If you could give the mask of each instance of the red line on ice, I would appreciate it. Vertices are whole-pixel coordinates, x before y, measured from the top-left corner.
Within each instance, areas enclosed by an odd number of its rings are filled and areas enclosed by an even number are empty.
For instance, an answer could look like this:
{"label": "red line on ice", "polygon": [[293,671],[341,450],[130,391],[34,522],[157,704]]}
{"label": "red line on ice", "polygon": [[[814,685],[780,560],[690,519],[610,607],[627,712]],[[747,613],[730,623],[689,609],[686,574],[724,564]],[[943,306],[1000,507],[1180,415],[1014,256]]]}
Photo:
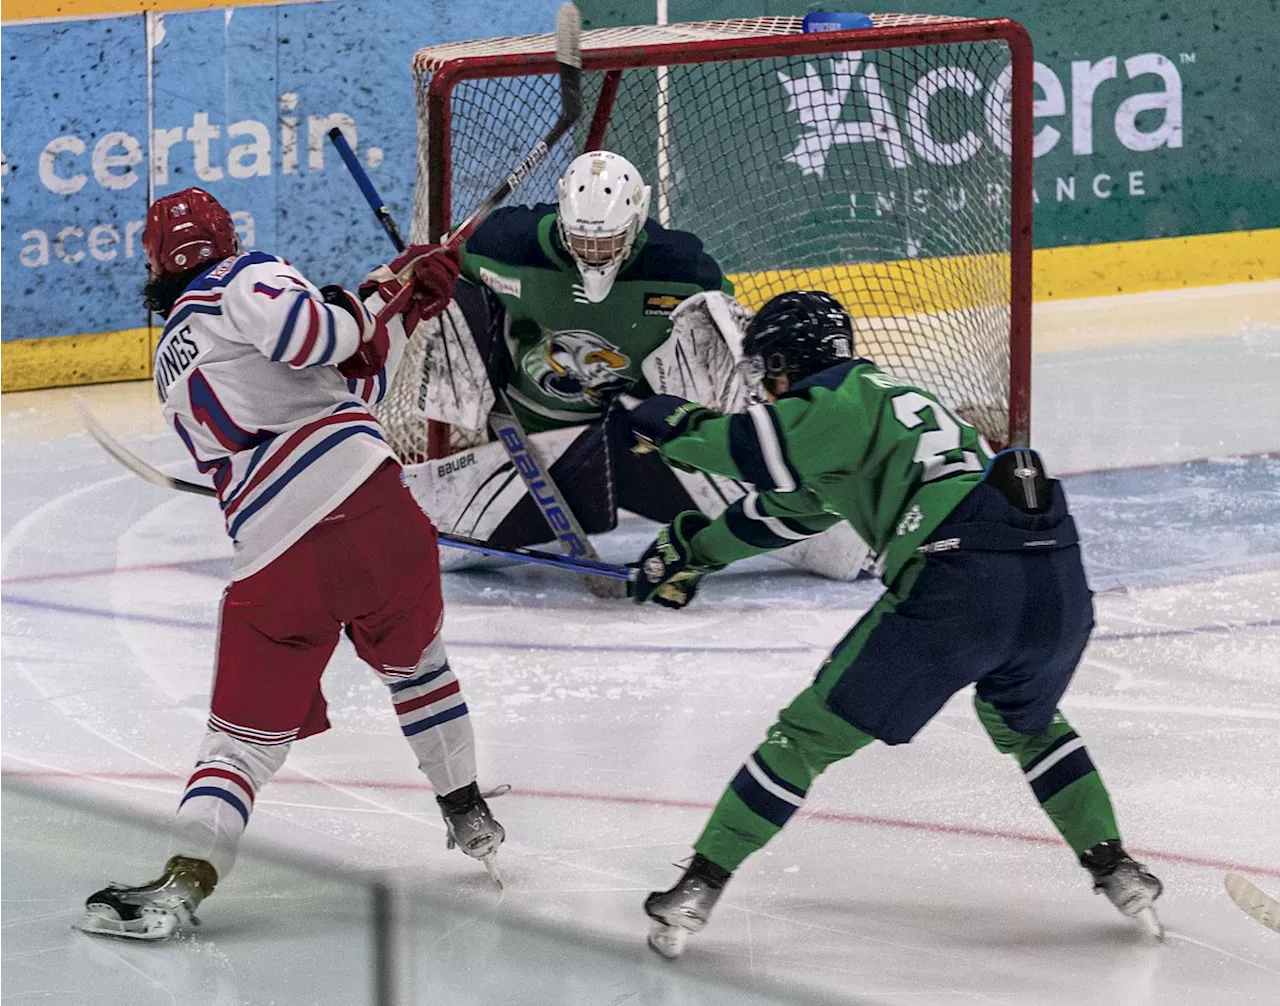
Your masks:
{"label": "red line on ice", "polygon": [[214,556],[202,559],[193,559],[169,562],[91,568],[78,570],[56,571],[16,576],[3,578],[0,583],[4,585],[49,581],[93,578],[121,573],[128,573],[170,571],[214,561],[226,560],[224,556]]}
{"label": "red line on ice", "polygon": [[[820,810],[802,811],[803,817],[822,821],[973,838],[998,839],[1045,846],[1061,846],[1061,839],[1053,836],[1008,830]],[[617,805],[656,807],[710,811],[714,805],[706,801],[658,797],[532,789],[513,787],[508,795],[533,799],[570,800]],[[111,782],[146,781],[181,782],[181,776],[150,772],[101,772],[79,773],[61,770],[6,770],[0,776],[9,778],[38,779],[93,780]],[[1139,856],[1173,863],[1280,878],[1280,868],[1231,861],[1154,849],[1133,847],[1129,851]],[[286,776],[275,777],[271,784],[336,788],[430,792],[426,783],[379,780],[333,780]]]}

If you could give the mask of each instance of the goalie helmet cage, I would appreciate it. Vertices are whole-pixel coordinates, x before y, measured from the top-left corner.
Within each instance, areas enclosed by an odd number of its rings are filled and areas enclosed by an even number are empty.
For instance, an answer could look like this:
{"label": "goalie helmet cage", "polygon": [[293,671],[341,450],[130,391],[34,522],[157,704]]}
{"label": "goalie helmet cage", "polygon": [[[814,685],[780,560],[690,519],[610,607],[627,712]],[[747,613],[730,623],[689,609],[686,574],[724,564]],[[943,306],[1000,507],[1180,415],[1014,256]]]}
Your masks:
{"label": "goalie helmet cage", "polygon": [[[803,34],[799,17],[771,17],[599,29],[583,32],[584,118],[514,194],[519,203],[554,202],[557,180],[577,152],[604,147],[629,157],[653,186],[659,223],[695,233],[734,283],[737,298],[753,310],[777,293],[800,288],[826,289],[854,316],[857,354],[873,359],[890,374],[936,392],[996,446],[1027,444],[1029,432],[1032,221],[1032,43],[1024,28],[1012,20],[873,14],[873,28]],[[552,34],[455,43],[420,49],[413,60],[419,111],[418,171],[413,223],[414,240],[440,240],[543,135],[560,112]],[[424,348],[412,345],[380,414],[402,459],[436,457],[476,441],[477,435],[427,421],[416,407]]]}

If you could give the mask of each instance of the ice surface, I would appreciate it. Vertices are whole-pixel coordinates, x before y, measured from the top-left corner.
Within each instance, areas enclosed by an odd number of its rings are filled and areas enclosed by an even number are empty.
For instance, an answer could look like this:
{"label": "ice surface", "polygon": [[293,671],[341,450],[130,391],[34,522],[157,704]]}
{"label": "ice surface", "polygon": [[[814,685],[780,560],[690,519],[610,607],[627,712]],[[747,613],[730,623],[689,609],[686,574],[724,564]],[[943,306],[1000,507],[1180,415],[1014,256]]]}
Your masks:
{"label": "ice surface", "polygon": [[[643,894],[671,882],[719,792],[773,718],[877,593],[871,584],[827,584],[763,558],[708,579],[696,605],[681,613],[590,598],[574,578],[521,566],[449,575],[446,636],[479,731],[482,784],[511,783],[495,807],[508,830],[501,896],[476,865],[444,849],[442,826],[377,681],[344,647],[325,678],[334,730],[296,746],[285,769],[260,798],[250,831],[261,839],[423,887],[456,908],[415,914],[404,936],[414,1002],[746,1003],[743,983],[866,1004],[1280,1003],[1280,940],[1232,906],[1221,886],[1228,868],[1280,891],[1280,460],[1257,452],[1280,449],[1280,330],[1256,327],[1218,337],[1114,346],[1037,358],[1037,441],[1058,471],[1161,464],[1068,477],[1097,597],[1098,629],[1063,709],[1084,737],[1114,796],[1127,844],[1165,880],[1166,945],[1155,946],[1097,896],[1042,816],[1013,763],[995,753],[961,695],[907,748],[872,747],[829,770],[786,831],[736,876],[712,924],[674,965],[644,951]],[[3,751],[5,777],[160,815],[170,813],[204,726],[217,606],[231,551],[210,502],[149,487],[121,470],[77,429],[66,391],[4,396]],[[351,889],[247,858],[202,911],[207,926],[193,939],[162,947],[97,943],[68,929],[82,898],[105,880],[148,880],[165,854],[157,837],[7,792],[4,822],[4,991],[15,1000],[105,1004],[359,1002],[367,987],[368,919]],[[178,441],[162,428],[146,384],[87,389],[96,411],[134,450],[190,478]],[[607,558],[633,558],[653,528],[632,520],[600,543]],[[520,918],[591,936],[590,948],[519,931]],[[529,979],[515,990],[497,984],[516,973]]]}

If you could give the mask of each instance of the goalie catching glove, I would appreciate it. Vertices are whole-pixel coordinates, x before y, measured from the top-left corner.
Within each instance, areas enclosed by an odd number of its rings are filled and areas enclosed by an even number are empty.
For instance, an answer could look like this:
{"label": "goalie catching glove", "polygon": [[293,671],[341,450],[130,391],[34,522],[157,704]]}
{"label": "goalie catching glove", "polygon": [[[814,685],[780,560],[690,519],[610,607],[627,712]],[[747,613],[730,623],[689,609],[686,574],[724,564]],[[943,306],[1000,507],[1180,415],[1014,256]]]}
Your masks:
{"label": "goalie catching glove", "polygon": [[691,539],[711,523],[711,519],[696,511],[684,511],[661,530],[656,538],[640,558],[634,586],[634,602],[640,604],[650,600],[665,607],[681,609],[693,599],[702,575],[722,566],[694,564],[691,558]]}
{"label": "goalie catching glove", "polygon": [[376,291],[384,302],[383,315],[398,313],[402,318],[406,335],[411,337],[420,322],[435,317],[447,307],[453,295],[453,289],[460,272],[460,254],[458,250],[439,245],[409,245],[388,264],[380,266],[366,277],[360,288],[361,297],[368,298]]}

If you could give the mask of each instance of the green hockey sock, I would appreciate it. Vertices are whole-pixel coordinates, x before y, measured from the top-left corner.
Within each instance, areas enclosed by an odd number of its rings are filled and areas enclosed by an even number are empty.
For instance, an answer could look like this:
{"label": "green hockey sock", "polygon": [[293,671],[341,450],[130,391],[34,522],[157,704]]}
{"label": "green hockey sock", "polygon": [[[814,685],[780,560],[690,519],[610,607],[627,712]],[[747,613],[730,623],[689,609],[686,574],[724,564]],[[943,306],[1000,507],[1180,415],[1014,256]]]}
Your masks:
{"label": "green hockey sock", "polygon": [[832,713],[811,686],[783,710],[764,741],[746,760],[718,802],[694,848],[700,854],[732,873],[748,856],[765,845],[780,830],[803,803],[813,779],[834,762],[848,756],[875,740]]}
{"label": "green hockey sock", "polygon": [[974,703],[979,718],[998,750],[1016,758],[1032,791],[1050,819],[1077,856],[1103,841],[1120,839],[1111,800],[1082,740],[1058,711],[1048,728],[1035,735],[1022,734],[1010,728],[994,707],[975,696]]}

